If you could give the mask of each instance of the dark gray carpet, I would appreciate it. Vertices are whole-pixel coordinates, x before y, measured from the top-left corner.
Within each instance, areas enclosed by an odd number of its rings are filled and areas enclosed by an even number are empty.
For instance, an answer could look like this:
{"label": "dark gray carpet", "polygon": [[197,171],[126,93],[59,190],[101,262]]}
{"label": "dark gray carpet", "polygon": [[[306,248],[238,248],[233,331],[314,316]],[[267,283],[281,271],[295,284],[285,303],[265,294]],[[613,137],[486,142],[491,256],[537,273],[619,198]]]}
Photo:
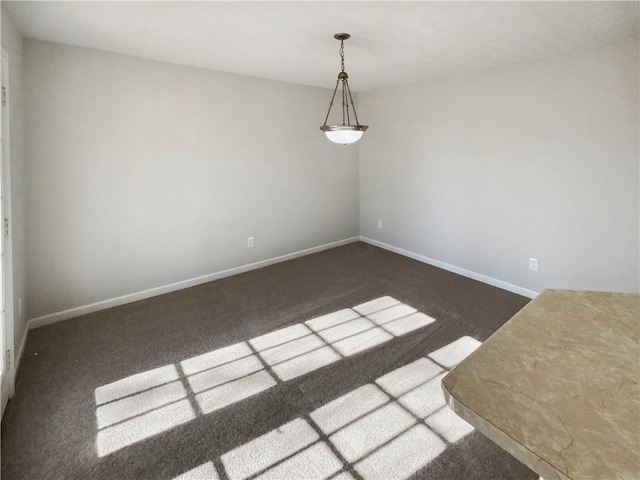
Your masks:
{"label": "dark gray carpet", "polygon": [[[528,299],[362,243],[356,243],[210,283],[44,327],[31,331],[17,380],[15,397],[10,401],[2,422],[2,479],[173,479],[198,468],[204,478],[229,478],[225,465],[230,453],[260,442],[259,438],[270,433],[287,434],[284,426],[299,419],[308,419],[323,406],[362,387],[399,368],[415,362],[464,336],[484,340],[527,303]],[[280,381],[261,392],[206,414],[202,412],[162,432],[125,445],[100,457],[97,451],[98,422],[96,390],[131,376],[170,365],[180,366],[182,361],[324,315],[388,295],[435,319],[432,323],[287,381]],[[476,431],[455,442],[446,442],[446,448],[420,466],[409,478],[458,479],[538,479],[536,475]],[[330,478],[374,478],[379,475],[362,475],[321,430],[317,435],[342,462],[341,470]],[[268,442],[256,452],[260,461],[269,463]],[[133,414],[139,406],[131,405]]]}

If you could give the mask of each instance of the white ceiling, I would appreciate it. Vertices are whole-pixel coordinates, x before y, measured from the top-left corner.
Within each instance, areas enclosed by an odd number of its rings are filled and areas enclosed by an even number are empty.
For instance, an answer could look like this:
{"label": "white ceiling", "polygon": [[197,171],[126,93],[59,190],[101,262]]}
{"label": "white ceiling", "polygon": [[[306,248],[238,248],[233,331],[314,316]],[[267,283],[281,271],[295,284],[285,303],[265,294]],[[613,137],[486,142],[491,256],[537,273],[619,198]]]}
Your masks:
{"label": "white ceiling", "polygon": [[259,2],[92,2],[8,2],[3,0],[24,36],[222,71],[324,87],[333,88],[339,68],[338,42],[332,38],[335,32],[351,32],[352,38],[345,43],[346,68],[355,92],[442,76],[466,70],[485,68],[621,42],[639,39],[639,2]]}

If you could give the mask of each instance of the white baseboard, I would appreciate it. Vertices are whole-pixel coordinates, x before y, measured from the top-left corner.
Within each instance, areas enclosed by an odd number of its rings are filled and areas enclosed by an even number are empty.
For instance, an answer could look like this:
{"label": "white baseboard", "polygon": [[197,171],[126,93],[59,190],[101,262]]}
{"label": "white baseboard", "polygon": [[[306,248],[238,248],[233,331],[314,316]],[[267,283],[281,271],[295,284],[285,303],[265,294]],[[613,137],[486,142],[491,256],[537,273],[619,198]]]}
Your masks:
{"label": "white baseboard", "polygon": [[397,247],[364,236],[360,236],[360,240],[364,242],[384,249],[445,270],[476,280],[529,298],[535,298],[539,293],[516,285],[515,285],[469,270],[459,267],[425,256]]}
{"label": "white baseboard", "polygon": [[16,349],[14,358],[15,364],[14,378],[16,378],[24,351],[26,344],[27,339],[29,330],[29,325],[28,323],[20,340],[19,344]]}
{"label": "white baseboard", "polygon": [[263,267],[326,250],[358,241],[360,237],[356,236],[283,255],[205,275],[162,286],[149,289],[78,307],[30,319],[28,323],[28,329],[32,329],[76,317],[148,298],[180,290]]}

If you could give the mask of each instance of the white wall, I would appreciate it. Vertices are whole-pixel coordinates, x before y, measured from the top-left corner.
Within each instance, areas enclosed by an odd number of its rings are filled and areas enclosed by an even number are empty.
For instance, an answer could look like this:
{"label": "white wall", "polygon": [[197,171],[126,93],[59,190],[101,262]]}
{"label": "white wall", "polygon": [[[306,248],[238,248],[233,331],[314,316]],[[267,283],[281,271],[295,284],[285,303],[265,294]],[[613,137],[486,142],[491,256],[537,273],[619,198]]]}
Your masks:
{"label": "white wall", "polygon": [[[23,144],[23,58],[22,39],[14,23],[2,4],[1,41],[2,47],[7,53],[9,57],[9,95],[10,121],[10,140],[11,210],[7,213],[11,226],[10,230],[12,250],[13,279],[7,279],[13,283],[14,351],[19,356],[19,349],[26,334],[27,322],[26,310],[28,299],[26,295],[26,199]],[[19,298],[23,303],[23,310],[21,315],[19,309]]]}
{"label": "white wall", "polygon": [[[27,192],[29,209],[27,229],[29,317],[34,318],[358,235],[358,175],[357,148],[342,148],[327,141],[318,129],[331,97],[328,90],[232,75],[40,41],[25,38]],[[255,248],[247,249],[248,236],[255,236]]]}
{"label": "white wall", "polygon": [[[637,292],[639,288],[639,93],[638,44],[628,44],[559,57],[549,58],[410,85],[360,94],[360,115],[371,127],[360,147],[360,225],[361,235],[537,292],[549,288],[587,289]],[[528,270],[528,257],[537,257],[541,265],[538,273]],[[377,229],[376,220],[383,219],[383,230]]]}

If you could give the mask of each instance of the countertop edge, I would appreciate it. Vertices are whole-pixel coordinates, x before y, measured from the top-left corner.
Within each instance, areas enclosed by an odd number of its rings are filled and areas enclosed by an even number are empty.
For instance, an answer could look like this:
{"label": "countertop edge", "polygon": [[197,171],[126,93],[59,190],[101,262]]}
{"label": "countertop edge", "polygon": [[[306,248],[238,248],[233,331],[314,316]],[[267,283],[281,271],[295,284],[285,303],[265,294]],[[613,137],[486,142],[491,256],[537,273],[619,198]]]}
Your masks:
{"label": "countertop edge", "polygon": [[455,398],[447,388],[445,382],[446,378],[456,370],[454,369],[441,380],[441,386],[447,406],[455,413],[481,433],[517,459],[522,463],[530,468],[545,480],[573,480],[561,472],[530,450],[497,427],[480,416],[471,409]]}

